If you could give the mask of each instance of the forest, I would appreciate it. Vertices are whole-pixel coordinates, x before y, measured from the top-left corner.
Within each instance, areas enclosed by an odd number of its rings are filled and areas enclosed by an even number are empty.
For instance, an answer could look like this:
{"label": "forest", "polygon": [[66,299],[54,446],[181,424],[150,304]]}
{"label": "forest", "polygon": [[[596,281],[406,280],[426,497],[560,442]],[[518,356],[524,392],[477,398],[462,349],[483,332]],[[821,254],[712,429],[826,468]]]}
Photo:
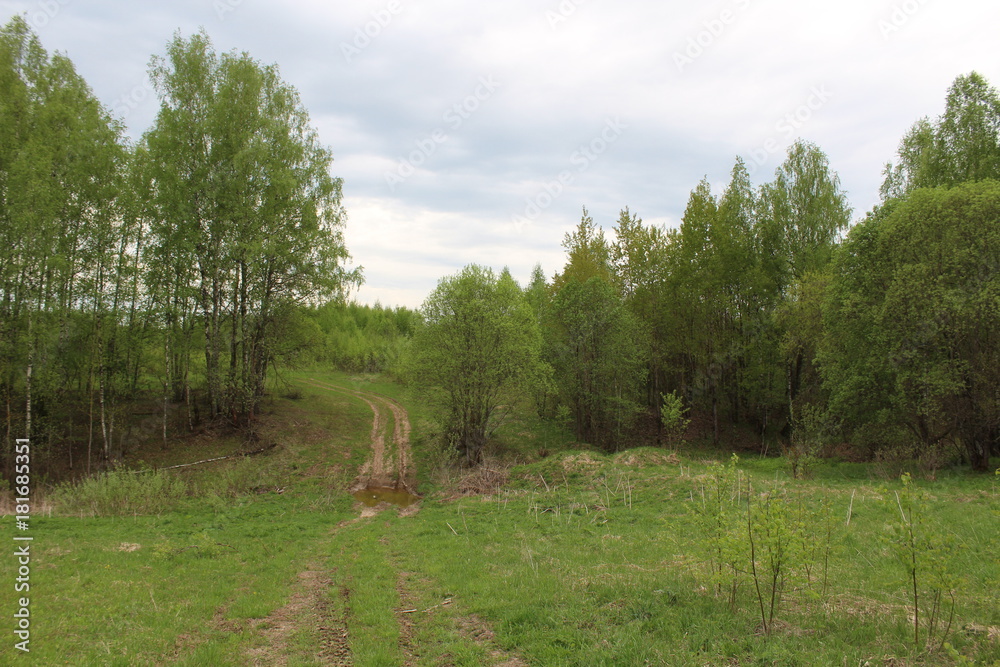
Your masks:
{"label": "forest", "polygon": [[823,149],[806,141],[794,142],[770,181],[756,187],[740,157],[721,193],[704,180],[694,185],[678,228],[649,225],[625,206],[607,231],[583,209],[579,225],[564,236],[565,266],[550,278],[538,266],[523,287],[505,270],[473,265],[442,279],[419,310],[350,303],[350,291],[364,279],[345,246],[342,182],[295,89],[247,53],[216,53],[207,34],[176,35],[149,65],[160,108],[153,125],[137,142],[97,99],[65,55],[48,54],[22,18],[14,17],[0,32],[0,413],[6,478],[11,479],[15,438],[28,437],[35,443],[36,467],[88,473],[119,463],[137,440],[162,440],[213,424],[253,434],[265,396],[281,384],[284,370],[312,366],[389,375],[411,387],[433,406],[443,443],[474,465],[499,427],[517,410],[569,426],[578,442],[610,452],[648,443],[675,449],[697,436],[718,445],[785,455],[794,466],[819,456],[902,457],[990,470],[990,457],[1000,455],[1000,139],[1000,95],[976,72],[958,76],[946,94],[941,116],[916,120],[885,169],[880,204],[857,218]]}

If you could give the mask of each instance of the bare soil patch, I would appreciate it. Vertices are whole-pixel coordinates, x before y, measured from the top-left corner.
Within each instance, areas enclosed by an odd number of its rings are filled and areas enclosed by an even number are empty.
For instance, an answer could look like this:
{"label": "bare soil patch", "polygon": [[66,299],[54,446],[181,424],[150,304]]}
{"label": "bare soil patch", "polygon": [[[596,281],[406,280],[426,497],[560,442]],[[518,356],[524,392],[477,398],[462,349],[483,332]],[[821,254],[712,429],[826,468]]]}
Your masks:
{"label": "bare soil patch", "polygon": [[365,402],[373,412],[373,420],[371,434],[371,451],[350,488],[352,493],[368,488],[392,488],[405,490],[414,495],[415,478],[410,441],[411,424],[406,410],[395,400],[377,393],[350,389],[310,379],[306,382],[313,387],[350,395]]}
{"label": "bare soil patch", "polygon": [[488,622],[473,613],[467,616],[457,618],[459,633],[474,642],[489,649],[493,667],[522,667],[528,665],[521,658],[499,648],[494,645],[495,634]]}
{"label": "bare soil patch", "polygon": [[399,646],[404,658],[404,664],[408,667],[416,664],[416,654],[413,641],[415,633],[415,625],[412,615],[415,611],[415,598],[409,593],[408,578],[410,574],[400,570],[397,575],[396,589],[401,606],[395,610],[396,619],[400,629]]}
{"label": "bare soil patch", "polygon": [[[315,628],[319,636],[319,650],[316,656],[324,664],[343,666],[353,664],[348,641],[348,631],[346,621],[342,614],[336,614],[327,596],[332,584],[330,573],[312,569],[299,573],[297,590],[292,595],[287,604],[271,613],[264,619],[251,621],[251,629],[258,631],[265,641],[265,646],[249,650],[246,657],[250,665],[287,665],[289,657],[291,638],[296,629],[303,627]],[[339,592],[345,598],[350,593],[345,589]],[[223,620],[219,627],[227,629]]]}

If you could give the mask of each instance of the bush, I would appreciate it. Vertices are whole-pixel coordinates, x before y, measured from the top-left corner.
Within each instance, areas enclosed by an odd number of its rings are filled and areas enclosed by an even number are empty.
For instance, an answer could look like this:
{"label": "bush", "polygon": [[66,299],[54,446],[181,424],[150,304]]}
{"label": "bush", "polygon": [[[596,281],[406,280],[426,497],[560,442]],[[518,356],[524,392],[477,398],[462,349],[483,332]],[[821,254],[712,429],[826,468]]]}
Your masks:
{"label": "bush", "polygon": [[660,415],[666,441],[673,446],[680,440],[692,420],[686,417],[690,409],[683,407],[683,399],[675,390],[668,394],[661,394]]}
{"label": "bush", "polygon": [[157,514],[171,508],[174,503],[187,496],[187,486],[182,479],[166,471],[155,471],[146,473],[117,469],[84,480],[75,484],[62,485],[55,490],[51,498],[57,506],[81,515],[106,516],[138,514]]}

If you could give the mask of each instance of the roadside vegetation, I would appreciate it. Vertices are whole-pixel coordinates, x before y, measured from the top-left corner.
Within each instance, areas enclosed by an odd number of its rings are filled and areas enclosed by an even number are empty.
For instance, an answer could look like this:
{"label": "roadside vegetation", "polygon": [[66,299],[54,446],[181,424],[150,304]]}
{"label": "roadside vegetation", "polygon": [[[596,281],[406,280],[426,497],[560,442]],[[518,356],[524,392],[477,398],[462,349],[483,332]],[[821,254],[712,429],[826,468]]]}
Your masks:
{"label": "roadside vegetation", "polygon": [[[929,475],[918,460],[899,462],[910,475],[907,485],[878,465],[823,459],[802,479],[793,479],[788,459],[745,452],[735,459],[706,441],[682,443],[676,450],[645,446],[611,453],[576,442],[571,431],[523,411],[498,430],[478,468],[454,467],[418,432],[430,422],[405,388],[375,376],[308,373],[325,384],[382,393],[403,403],[418,428],[413,441],[422,501],[407,510],[383,506],[360,514],[347,490],[368,451],[371,414],[364,402],[302,382],[294,397],[269,400],[263,423],[282,439],[278,452],[160,472],[163,486],[111,502],[125,475],[97,479],[108,497],[96,512],[94,492],[86,485],[59,489],[47,498],[52,515],[39,518],[34,592],[46,605],[37,614],[37,660],[54,663],[71,654],[77,663],[276,664],[613,664],[797,663],[806,655],[812,664],[991,664],[1000,660],[1000,559],[1000,478],[972,474],[967,467],[947,467]],[[918,563],[919,620],[914,618],[912,558]],[[757,553],[751,561],[747,508]]]}

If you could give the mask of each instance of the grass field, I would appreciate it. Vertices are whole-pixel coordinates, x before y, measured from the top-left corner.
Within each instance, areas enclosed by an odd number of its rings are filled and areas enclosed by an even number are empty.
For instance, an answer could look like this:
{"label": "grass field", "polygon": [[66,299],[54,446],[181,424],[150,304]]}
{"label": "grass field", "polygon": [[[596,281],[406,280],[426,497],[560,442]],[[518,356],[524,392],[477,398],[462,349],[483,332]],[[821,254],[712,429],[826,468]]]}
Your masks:
{"label": "grass field", "polygon": [[[731,466],[728,451],[633,449],[610,455],[575,447],[562,429],[527,416],[503,429],[499,459],[480,475],[445,468],[430,438],[428,414],[398,386],[375,378],[316,373],[295,375],[391,396],[408,408],[421,502],[405,510],[387,507],[362,510],[346,492],[366,456],[372,415],[368,405],[345,394],[299,385],[290,398],[277,391],[260,436],[278,445],[269,454],[136,477],[161,483],[155,493],[144,494],[121,475],[98,486],[48,494],[53,509],[32,517],[31,654],[14,651],[12,633],[0,647],[1,664],[186,665],[853,665],[996,664],[1000,658],[1000,478],[947,470],[913,483],[922,496],[911,503],[900,481],[881,479],[866,465],[828,462],[817,465],[810,480],[790,480],[782,459],[745,459]],[[911,556],[916,557],[921,619],[914,639]],[[943,591],[935,629],[928,624],[935,587]],[[14,610],[16,595],[6,582],[0,600],[5,610]],[[15,560],[7,557],[0,573],[13,582]],[[9,515],[1,524],[7,540],[14,531]],[[749,535],[755,535],[755,559],[748,554]]]}

